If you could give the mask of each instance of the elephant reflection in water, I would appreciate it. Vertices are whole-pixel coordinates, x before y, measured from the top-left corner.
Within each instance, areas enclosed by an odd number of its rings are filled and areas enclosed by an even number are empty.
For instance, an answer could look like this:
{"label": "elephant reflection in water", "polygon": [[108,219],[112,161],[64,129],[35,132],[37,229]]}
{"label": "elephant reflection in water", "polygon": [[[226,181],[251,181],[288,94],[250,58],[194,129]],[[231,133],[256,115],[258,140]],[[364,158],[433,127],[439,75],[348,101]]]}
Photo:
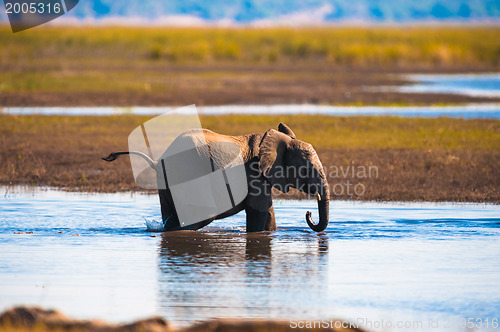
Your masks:
{"label": "elephant reflection in water", "polygon": [[216,317],[253,317],[286,318],[295,312],[299,314],[304,312],[304,308],[319,312],[321,308],[321,298],[325,296],[324,285],[328,279],[328,239],[323,233],[313,237],[308,234],[295,234],[293,239],[270,233],[257,233],[245,234],[233,232],[199,232],[182,231],[163,233],[159,253],[159,296],[162,313],[174,321],[201,320]]}

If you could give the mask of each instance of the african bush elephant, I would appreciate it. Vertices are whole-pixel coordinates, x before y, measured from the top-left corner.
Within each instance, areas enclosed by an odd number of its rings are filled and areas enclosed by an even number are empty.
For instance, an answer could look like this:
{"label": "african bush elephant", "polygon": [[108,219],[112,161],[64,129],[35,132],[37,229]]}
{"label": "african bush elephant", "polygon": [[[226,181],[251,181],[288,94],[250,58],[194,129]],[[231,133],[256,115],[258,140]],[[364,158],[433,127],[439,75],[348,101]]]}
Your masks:
{"label": "african bush elephant", "polygon": [[[208,146],[208,152],[201,150],[197,153],[209,153],[212,162],[224,164],[227,146],[236,145],[241,153],[248,185],[248,192],[243,200],[228,210],[210,218],[185,226],[181,226],[172,195],[171,188],[167,185],[165,189],[158,189],[161,207],[161,212],[165,231],[188,229],[194,230],[202,228],[214,220],[224,218],[245,210],[246,214],[246,232],[267,231],[276,230],[276,225],[271,193],[273,187],[285,193],[294,188],[307,194],[316,195],[318,200],[319,220],[317,224],[312,221],[311,212],[306,212],[306,221],[310,228],[317,232],[321,232],[327,227],[329,219],[329,205],[330,193],[324,169],[318,156],[311,144],[298,140],[293,132],[287,125],[280,123],[277,130],[271,129],[264,133],[256,133],[240,136],[229,136],[220,134],[204,129],[196,129],[187,131],[178,136],[175,140],[196,140],[202,137]],[[164,170],[158,162],[152,159],[142,152],[131,151],[111,153],[108,157],[102,159],[109,162],[115,160],[119,155],[126,154],[136,155],[145,159],[154,170],[159,182]]]}

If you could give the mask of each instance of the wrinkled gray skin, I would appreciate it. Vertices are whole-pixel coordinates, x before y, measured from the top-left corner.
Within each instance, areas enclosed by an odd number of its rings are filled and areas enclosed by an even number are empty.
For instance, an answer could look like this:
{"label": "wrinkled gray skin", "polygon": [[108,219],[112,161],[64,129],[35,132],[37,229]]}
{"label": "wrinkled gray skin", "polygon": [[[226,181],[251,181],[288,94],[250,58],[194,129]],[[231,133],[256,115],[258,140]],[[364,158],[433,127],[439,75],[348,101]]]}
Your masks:
{"label": "wrinkled gray skin", "polygon": [[[324,170],[317,154],[312,145],[297,139],[292,130],[286,125],[282,123],[278,127],[278,131],[271,129],[264,133],[256,133],[240,136],[226,136],[204,129],[185,132],[176,139],[184,139],[190,135],[200,135],[202,132],[208,145],[217,148],[228,146],[220,143],[232,143],[238,145],[242,153],[248,184],[248,194],[243,201],[230,210],[214,217],[185,227],[180,226],[171,194],[168,188],[159,190],[162,217],[165,231],[169,231],[185,229],[194,230],[202,228],[214,220],[228,217],[245,209],[246,215],[246,232],[269,231],[277,230],[271,195],[271,186],[276,188],[286,193],[291,188],[296,188],[310,195],[316,195],[318,201],[319,221],[316,225],[312,220],[310,211],[306,212],[306,221],[311,229],[317,232],[323,231],[328,226],[330,193]],[[139,152],[115,152],[102,160],[112,161],[122,154],[134,154],[143,157],[157,171],[157,181],[161,181],[162,169],[157,162]],[[233,155],[224,151],[214,154],[224,159],[224,155]],[[214,160],[214,162],[224,165],[231,160]]]}

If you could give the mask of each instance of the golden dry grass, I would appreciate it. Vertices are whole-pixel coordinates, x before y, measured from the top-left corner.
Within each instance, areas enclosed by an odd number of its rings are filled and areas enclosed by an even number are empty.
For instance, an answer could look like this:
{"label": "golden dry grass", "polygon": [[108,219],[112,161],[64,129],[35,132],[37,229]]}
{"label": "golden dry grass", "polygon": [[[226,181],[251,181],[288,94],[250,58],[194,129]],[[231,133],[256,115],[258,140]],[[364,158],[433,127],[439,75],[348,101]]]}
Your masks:
{"label": "golden dry grass", "polygon": [[364,27],[358,28],[336,27],[312,28],[276,28],[260,29],[108,27],[41,27],[13,35],[7,27],[0,28],[0,106],[23,105],[37,106],[46,105],[164,105],[250,103],[265,104],[284,103],[387,104],[395,103],[402,104],[483,101],[487,99],[456,96],[424,95],[370,92],[363,88],[404,83],[404,79],[385,75],[389,73],[416,72],[451,72],[498,71],[500,67],[500,27]]}
{"label": "golden dry grass", "polygon": [[35,63],[42,63],[58,58],[64,63],[71,61],[82,61],[82,64],[104,62],[125,64],[131,61],[157,61],[207,63],[219,62],[224,63],[280,63],[308,61],[320,61],[332,64],[365,65],[399,65],[420,63],[426,65],[455,66],[460,64],[498,66],[500,43],[498,37],[500,27],[402,27],[329,27],[307,28],[197,28],[99,27],[41,27],[13,35],[7,27],[0,27],[0,42],[3,46],[0,54],[3,61],[18,63],[28,60]]}

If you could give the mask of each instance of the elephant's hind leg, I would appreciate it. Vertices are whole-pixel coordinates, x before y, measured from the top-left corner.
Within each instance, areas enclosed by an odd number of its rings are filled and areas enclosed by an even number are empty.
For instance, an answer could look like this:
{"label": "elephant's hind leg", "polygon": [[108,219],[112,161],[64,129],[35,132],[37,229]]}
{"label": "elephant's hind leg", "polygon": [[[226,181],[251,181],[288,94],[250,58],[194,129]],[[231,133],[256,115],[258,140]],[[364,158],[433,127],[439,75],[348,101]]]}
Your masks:
{"label": "elephant's hind leg", "polygon": [[171,194],[169,189],[159,189],[159,195],[161,208],[162,220],[164,223],[164,227],[165,231],[174,230],[180,229],[180,223],[173,202]]}

